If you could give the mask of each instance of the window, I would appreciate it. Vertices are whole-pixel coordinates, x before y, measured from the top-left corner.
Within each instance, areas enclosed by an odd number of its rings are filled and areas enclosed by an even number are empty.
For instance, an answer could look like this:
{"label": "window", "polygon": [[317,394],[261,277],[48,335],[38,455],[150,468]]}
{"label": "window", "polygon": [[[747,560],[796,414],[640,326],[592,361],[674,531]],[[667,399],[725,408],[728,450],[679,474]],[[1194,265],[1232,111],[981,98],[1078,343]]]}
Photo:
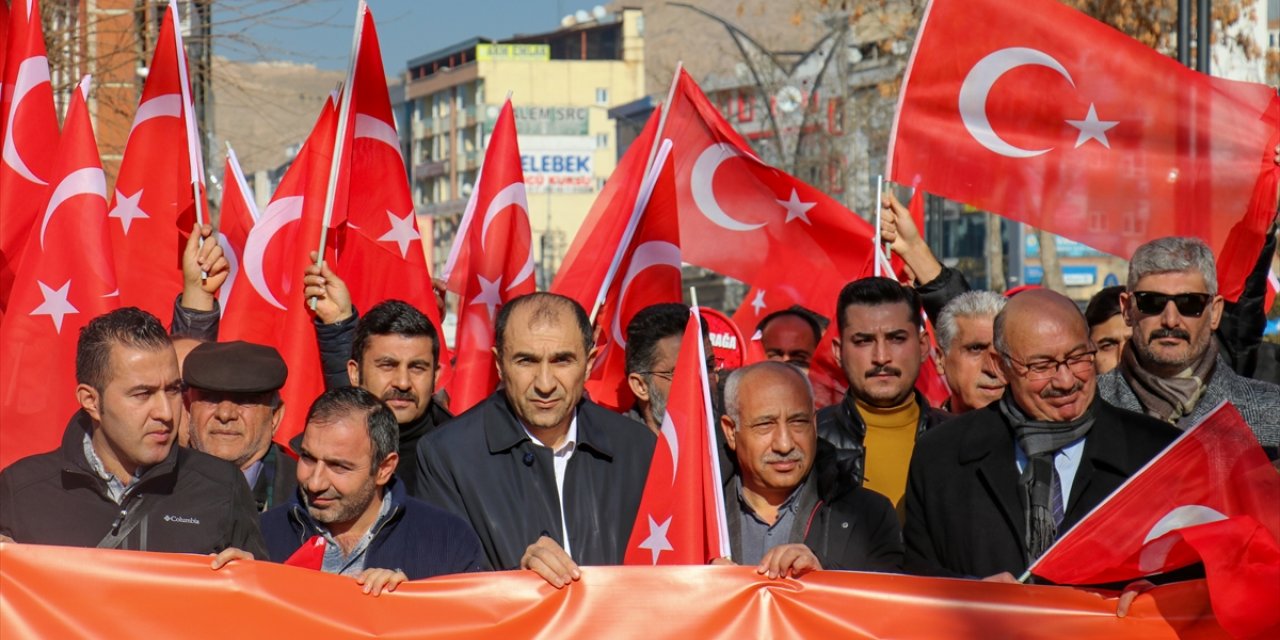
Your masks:
{"label": "window", "polygon": [[737,98],[737,118],[739,122],[749,122],[753,120],[754,116],[754,103],[753,96],[744,92],[739,92]]}
{"label": "window", "polygon": [[597,88],[595,94],[595,100],[597,105],[609,105],[609,92],[608,88]]}
{"label": "window", "polygon": [[609,133],[600,133],[596,135],[596,148],[607,148],[609,145]]}
{"label": "window", "polygon": [[843,100],[839,98],[828,99],[827,110],[827,132],[834,135],[842,135],[844,132],[844,115]]}

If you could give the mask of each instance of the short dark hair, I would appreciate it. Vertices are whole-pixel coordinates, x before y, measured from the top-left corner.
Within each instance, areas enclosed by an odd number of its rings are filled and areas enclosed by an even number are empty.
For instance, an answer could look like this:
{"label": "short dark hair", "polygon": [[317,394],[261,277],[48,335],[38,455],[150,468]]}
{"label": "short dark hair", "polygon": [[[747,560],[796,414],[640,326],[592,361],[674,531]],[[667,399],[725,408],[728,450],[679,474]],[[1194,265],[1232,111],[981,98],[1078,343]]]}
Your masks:
{"label": "short dark hair", "polygon": [[1090,299],[1084,314],[1090,328],[1104,323],[1112,317],[1121,313],[1120,302],[1120,294],[1126,290],[1126,286],[1120,285],[1103,288]]}
{"label": "short dark hair", "polygon": [[657,351],[657,346],[660,341],[671,336],[682,336],[687,326],[690,310],[688,306],[681,303],[662,303],[645,307],[636,313],[626,327],[626,340],[625,368],[627,374],[652,370]]}
{"label": "short dark hair", "polygon": [[868,277],[853,281],[844,286],[838,296],[836,308],[838,330],[843,334],[847,327],[846,309],[852,305],[875,306],[903,303],[908,306],[911,320],[917,328],[923,328],[923,314],[921,298],[914,288],[905,286],[890,278],[878,277]]}
{"label": "short dark hair", "polygon": [[813,334],[815,345],[821,343],[822,334],[824,330],[823,323],[818,314],[800,305],[794,305],[788,308],[773,312],[764,317],[756,326],[756,331],[762,333],[770,322],[782,317],[789,316],[799,318],[809,326]]}
{"label": "short dark hair", "polygon": [[124,307],[93,318],[80,332],[77,344],[75,370],[77,383],[86,384],[101,392],[107,386],[111,347],[116,344],[130,348],[147,350],[172,349],[172,343],[159,319],[147,312],[135,307]]}
{"label": "short dark hair", "polygon": [[313,402],[306,417],[306,424],[327,424],[332,423],[343,417],[354,414],[362,415],[373,445],[372,472],[376,472],[377,465],[399,447],[399,427],[394,413],[386,404],[375,395],[361,387],[339,387],[324,392]]}
{"label": "short dark hair", "polygon": [[359,366],[372,336],[397,335],[405,337],[425,337],[431,340],[433,361],[439,368],[440,341],[438,332],[426,315],[407,302],[391,299],[374,305],[358,322],[352,348],[351,357]]}
{"label": "short dark hair", "polygon": [[530,319],[531,323],[552,320],[561,311],[570,311],[576,320],[581,333],[584,347],[584,354],[590,354],[594,344],[594,334],[586,310],[572,298],[547,292],[536,292],[518,297],[504,304],[499,311],[496,322],[494,344],[496,351],[502,355],[505,344],[505,330],[510,318],[518,309],[528,305],[535,305]]}

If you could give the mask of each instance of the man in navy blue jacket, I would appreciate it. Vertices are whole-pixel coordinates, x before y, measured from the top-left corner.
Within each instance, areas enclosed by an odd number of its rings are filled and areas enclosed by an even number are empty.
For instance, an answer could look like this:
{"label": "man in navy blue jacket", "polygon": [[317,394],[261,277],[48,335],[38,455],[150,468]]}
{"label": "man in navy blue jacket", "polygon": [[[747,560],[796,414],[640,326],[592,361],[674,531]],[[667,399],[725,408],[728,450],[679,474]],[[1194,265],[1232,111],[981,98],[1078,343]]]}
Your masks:
{"label": "man in navy blue jacket", "polygon": [[378,398],[362,388],[350,387],[330,390],[321,395],[310,408],[303,433],[290,444],[300,456],[297,467],[298,493],[288,502],[262,515],[261,526],[271,561],[285,562],[304,544],[312,544],[317,537],[324,542],[322,571],[355,577],[365,592],[376,596],[385,589],[390,591],[403,581],[486,569],[483,552],[476,534],[463,519],[408,496],[393,474],[398,462],[397,422],[394,413]]}

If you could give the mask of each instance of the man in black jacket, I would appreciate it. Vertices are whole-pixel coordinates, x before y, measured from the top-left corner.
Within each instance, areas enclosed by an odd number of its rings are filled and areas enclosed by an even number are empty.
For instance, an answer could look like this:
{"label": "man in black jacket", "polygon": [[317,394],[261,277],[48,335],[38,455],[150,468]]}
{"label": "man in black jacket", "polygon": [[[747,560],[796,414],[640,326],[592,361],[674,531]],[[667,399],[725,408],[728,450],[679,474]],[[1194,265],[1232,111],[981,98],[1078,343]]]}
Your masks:
{"label": "man in black jacket", "polygon": [[852,480],[888,497],[900,510],[912,448],[916,438],[926,430],[951,417],[948,413],[932,408],[914,387],[921,365],[928,356],[927,334],[924,330],[920,299],[914,290],[888,278],[864,278],[845,285],[837,300],[837,320],[840,337],[831,347],[849,382],[849,389],[843,401],[818,411],[818,436],[835,446],[840,463]]}
{"label": "man in black jacket", "polygon": [[643,425],[599,406],[584,397],[584,382],[596,356],[588,315],[575,301],[562,296],[536,292],[503,305],[496,321],[494,350],[502,385],[492,396],[419,442],[419,488],[424,498],[467,519],[478,534],[493,569],[529,568],[559,588],[580,577],[579,565],[620,565],[638,508],[657,438]]}
{"label": "man in black jacket", "polygon": [[376,304],[362,317],[353,306],[347,285],[325,264],[308,267],[304,280],[306,297],[317,299],[314,320],[326,389],[353,386],[363,387],[387,403],[395,414],[399,425],[400,459],[396,474],[411,495],[417,495],[417,444],[426,435],[453,417],[434,397],[440,371],[440,339],[436,328],[421,311],[404,301],[388,300]]}
{"label": "man in black jacket", "polygon": [[238,557],[266,555],[252,498],[242,475],[233,465],[206,454],[174,446],[177,419],[181,409],[181,386],[175,353],[161,323],[150,314],[130,307],[96,317],[82,331],[77,345],[76,392],[81,409],[71,418],[59,450],[22,459],[0,473],[0,538],[25,543],[189,553],[230,553]]}
{"label": "man in black jacket", "polygon": [[795,366],[776,362],[762,362],[732,372],[725,387],[726,412],[721,425],[729,445],[736,454],[739,472],[726,483],[726,514],[733,562],[757,566],[757,571],[772,578],[800,576],[812,570],[825,569],[876,571],[898,571],[903,556],[901,533],[893,507],[886,498],[855,483],[837,468],[833,448],[817,438],[812,390],[806,377]]}
{"label": "man in black jacket", "polygon": [[906,569],[913,573],[960,577],[1002,577],[1008,581],[1020,574],[1056,540],[1178,436],[1178,430],[1155,419],[1113,407],[1098,398],[1093,346],[1085,319],[1072,301],[1050,290],[1027,290],[1012,298],[996,318],[993,332],[999,366],[1010,386],[1002,399],[978,410],[969,412],[925,434],[918,442],[911,464],[906,500]]}
{"label": "man in black jacket", "polygon": [[397,449],[397,422],[388,407],[365,389],[346,387],[325,392],[311,406],[303,433],[291,444],[300,454],[297,472],[298,490],[287,503],[262,515],[262,529],[272,561],[283,562],[318,536],[324,541],[320,571],[354,577],[366,593],[377,596],[383,589],[393,591],[401,582],[448,574],[476,571],[483,567],[484,559],[478,539],[463,519],[408,496],[393,473],[399,460]]}
{"label": "man in black jacket", "polygon": [[296,462],[279,446],[271,441],[284,415],[285,407],[279,392],[285,383],[288,371],[286,363],[275,348],[242,341],[221,343],[201,343],[190,351],[180,368],[186,388],[184,400],[192,421],[189,430],[189,447],[231,462],[241,470],[250,486],[259,512],[278,505],[289,499],[296,489]]}

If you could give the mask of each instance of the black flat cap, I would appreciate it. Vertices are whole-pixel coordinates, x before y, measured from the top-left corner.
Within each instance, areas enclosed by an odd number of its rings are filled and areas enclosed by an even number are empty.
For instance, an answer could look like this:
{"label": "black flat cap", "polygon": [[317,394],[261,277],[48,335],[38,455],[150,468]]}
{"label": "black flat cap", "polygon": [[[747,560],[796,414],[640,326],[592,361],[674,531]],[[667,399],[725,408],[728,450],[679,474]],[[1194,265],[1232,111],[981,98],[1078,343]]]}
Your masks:
{"label": "black flat cap", "polygon": [[279,390],[287,379],[287,365],[277,350],[273,347],[240,341],[206,343],[198,345],[186,357],[183,368],[183,379],[187,386],[213,391],[248,393],[253,393]]}

